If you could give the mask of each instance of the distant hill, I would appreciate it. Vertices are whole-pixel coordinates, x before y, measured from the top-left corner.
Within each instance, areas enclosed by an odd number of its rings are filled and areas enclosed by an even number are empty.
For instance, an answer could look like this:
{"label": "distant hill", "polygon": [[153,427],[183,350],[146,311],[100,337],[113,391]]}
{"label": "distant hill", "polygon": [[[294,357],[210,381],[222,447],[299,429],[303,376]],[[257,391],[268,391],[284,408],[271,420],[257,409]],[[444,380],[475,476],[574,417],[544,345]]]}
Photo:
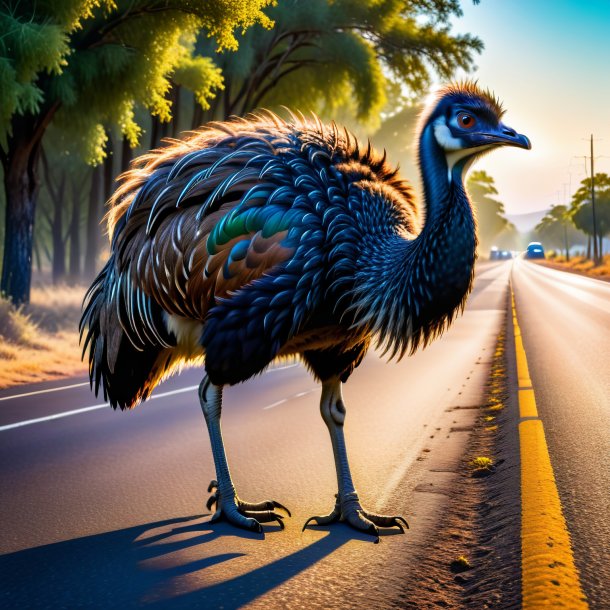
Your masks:
{"label": "distant hill", "polygon": [[521,233],[526,233],[534,229],[534,228],[547,213],[550,208],[522,214],[505,214],[506,218],[516,226],[517,230]]}

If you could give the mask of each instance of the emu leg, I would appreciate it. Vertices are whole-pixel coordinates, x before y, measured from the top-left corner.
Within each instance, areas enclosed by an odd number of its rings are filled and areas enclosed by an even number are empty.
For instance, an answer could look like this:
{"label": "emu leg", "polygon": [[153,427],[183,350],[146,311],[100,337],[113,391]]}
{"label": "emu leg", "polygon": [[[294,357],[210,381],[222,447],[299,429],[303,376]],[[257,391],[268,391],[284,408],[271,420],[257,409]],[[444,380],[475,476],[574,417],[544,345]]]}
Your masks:
{"label": "emu leg", "polygon": [[242,528],[258,532],[262,531],[261,524],[276,521],[283,530],[283,516],[276,513],[274,509],[283,509],[290,517],[290,511],[276,501],[267,501],[256,503],[244,502],[237,497],[228,466],[221,430],[220,422],[222,403],[222,386],[213,385],[206,375],[200,385],[199,392],[200,402],[206,421],[209,433],[217,478],[211,482],[208,491],[214,492],[207,502],[207,507],[210,511],[215,504],[217,508],[211,519],[211,523],[225,517],[230,523]]}
{"label": "emu leg", "polygon": [[400,516],[387,516],[371,513],[362,508],[358,495],[354,487],[348,461],[343,428],[346,413],[341,391],[342,385],[338,378],[323,382],[320,407],[322,416],[329,430],[333,448],[339,490],[334,508],[328,515],[310,517],[303,527],[303,531],[312,520],[318,525],[323,525],[338,521],[345,521],[354,528],[371,534],[377,537],[376,543],[379,541],[379,527],[397,527],[404,533],[401,523],[408,527],[406,520]]}

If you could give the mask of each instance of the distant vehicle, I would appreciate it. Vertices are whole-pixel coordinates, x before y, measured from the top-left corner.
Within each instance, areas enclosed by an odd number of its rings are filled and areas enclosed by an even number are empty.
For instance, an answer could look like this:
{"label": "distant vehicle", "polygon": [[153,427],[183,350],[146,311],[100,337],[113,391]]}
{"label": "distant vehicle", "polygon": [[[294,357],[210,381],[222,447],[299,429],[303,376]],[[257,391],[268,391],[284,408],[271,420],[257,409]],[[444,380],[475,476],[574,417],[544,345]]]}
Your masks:
{"label": "distant vehicle", "polygon": [[507,250],[500,250],[494,246],[490,252],[490,260],[504,260],[513,258],[512,252]]}
{"label": "distant vehicle", "polygon": [[540,242],[531,242],[527,247],[525,254],[525,258],[530,259],[544,259],[545,257],[544,248]]}

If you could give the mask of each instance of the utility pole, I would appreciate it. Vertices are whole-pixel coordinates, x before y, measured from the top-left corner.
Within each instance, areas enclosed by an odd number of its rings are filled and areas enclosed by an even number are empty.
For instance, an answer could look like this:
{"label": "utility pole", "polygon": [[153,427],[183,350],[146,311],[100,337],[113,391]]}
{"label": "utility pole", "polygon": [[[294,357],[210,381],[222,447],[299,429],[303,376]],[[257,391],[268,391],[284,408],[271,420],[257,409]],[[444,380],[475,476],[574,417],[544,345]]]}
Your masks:
{"label": "utility pole", "polygon": [[567,183],[563,183],[563,196],[564,206],[565,210],[562,216],[562,223],[564,231],[564,237],[566,257],[566,262],[570,262],[569,247],[568,241],[567,222],[568,221],[567,216],[568,210],[566,194],[566,189]]}
{"label": "utility pole", "polygon": [[590,145],[591,147],[591,195],[592,209],[593,231],[593,256],[595,265],[600,264],[600,258],[598,253],[597,232],[596,214],[595,205],[595,190],[594,157],[594,142],[592,133],[591,135]]}

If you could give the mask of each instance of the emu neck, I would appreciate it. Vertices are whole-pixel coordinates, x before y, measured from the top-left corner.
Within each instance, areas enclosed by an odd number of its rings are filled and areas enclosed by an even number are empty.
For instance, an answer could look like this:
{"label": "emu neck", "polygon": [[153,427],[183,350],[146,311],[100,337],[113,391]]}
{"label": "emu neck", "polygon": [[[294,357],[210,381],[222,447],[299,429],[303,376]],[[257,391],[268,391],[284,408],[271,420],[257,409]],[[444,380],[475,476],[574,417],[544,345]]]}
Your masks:
{"label": "emu neck", "polygon": [[475,259],[476,241],[475,223],[471,205],[463,184],[463,176],[472,159],[464,157],[449,168],[444,152],[437,143],[432,126],[428,125],[423,131],[420,137],[420,167],[424,189],[424,199],[426,215],[424,226],[419,236],[409,244],[409,258],[424,271],[435,277],[435,296],[446,298],[447,289],[456,290],[467,287],[470,281]]}
{"label": "emu neck", "polygon": [[373,303],[365,319],[392,355],[413,351],[421,344],[425,344],[445,329],[463,305],[472,283],[476,245],[475,224],[470,203],[463,186],[463,174],[468,160],[461,160],[449,171],[444,153],[438,145],[430,127],[423,130],[420,142],[420,164],[424,188],[426,216],[424,227],[416,238],[409,240],[397,235],[390,236],[383,245],[379,244],[371,258],[367,276],[374,268],[376,277],[369,277],[361,284],[357,308],[367,300],[364,291],[377,292],[374,299],[368,298],[369,304]]}
{"label": "emu neck", "polygon": [[[428,125],[423,131],[420,138],[420,166],[424,188],[424,200],[426,212],[425,224],[419,236],[409,246],[407,256],[413,268],[420,270],[429,295],[422,305],[426,306],[432,303],[435,309],[443,309],[447,314],[460,304],[470,288],[475,259],[476,241],[475,223],[471,205],[463,184],[463,176],[471,160],[463,158],[449,168],[444,152],[437,143],[432,126]],[[417,297],[418,285],[411,285],[405,288],[412,291],[412,298]]]}
{"label": "emu neck", "polygon": [[426,214],[424,227],[416,239],[407,244],[405,256],[410,268],[409,281],[404,284],[402,301],[411,304],[411,317],[422,330],[424,342],[450,322],[470,291],[476,254],[476,231],[472,208],[463,184],[463,177],[471,160],[464,158],[449,167],[444,152],[437,143],[432,126],[428,125],[423,131],[420,138],[420,166],[424,188],[424,199]]}
{"label": "emu neck", "polygon": [[438,144],[433,132],[433,127],[430,123],[421,133],[419,145],[419,159],[420,169],[424,191],[424,199],[426,218],[423,234],[427,231],[433,230],[439,221],[439,217],[446,213],[449,208],[457,203],[460,211],[465,214],[472,214],[470,205],[463,184],[463,175],[466,169],[467,159],[465,158],[449,167],[444,152]]}

